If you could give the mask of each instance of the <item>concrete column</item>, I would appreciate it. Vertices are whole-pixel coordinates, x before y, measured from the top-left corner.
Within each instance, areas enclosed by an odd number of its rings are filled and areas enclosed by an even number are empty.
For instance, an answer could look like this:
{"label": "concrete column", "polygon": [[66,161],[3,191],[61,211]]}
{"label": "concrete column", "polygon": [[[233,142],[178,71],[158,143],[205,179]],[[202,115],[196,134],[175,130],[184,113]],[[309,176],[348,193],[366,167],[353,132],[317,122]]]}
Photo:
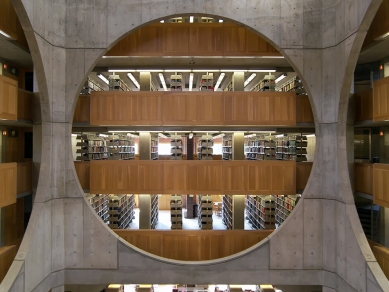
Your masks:
{"label": "concrete column", "polygon": [[64,292],[65,290],[65,286],[63,285],[61,286],[59,286],[51,289],[51,292]]}
{"label": "concrete column", "polygon": [[234,72],[232,78],[232,85],[233,91],[244,91],[244,72]]}
{"label": "concrete column", "polygon": [[233,202],[232,211],[233,221],[233,229],[239,229],[243,230],[244,229],[245,203],[245,195],[233,195]]}
{"label": "concrete column", "polygon": [[148,132],[141,132],[139,136],[139,160],[151,160],[151,134]]}
{"label": "concrete column", "polygon": [[139,197],[139,229],[150,229],[151,227],[151,195],[145,194],[141,194],[143,195],[138,195]]}
{"label": "concrete column", "polygon": [[234,132],[232,136],[232,149],[233,153],[232,156],[232,160],[245,160],[244,149],[244,133],[242,132]]}
{"label": "concrete column", "polygon": [[151,73],[149,72],[140,72],[140,91],[151,91]]}
{"label": "concrete column", "polygon": [[32,190],[33,202],[35,201],[35,197],[37,189],[39,177],[41,163],[42,147],[42,124],[40,123],[38,124],[34,124],[33,127],[33,154],[32,173],[33,177],[32,182]]}

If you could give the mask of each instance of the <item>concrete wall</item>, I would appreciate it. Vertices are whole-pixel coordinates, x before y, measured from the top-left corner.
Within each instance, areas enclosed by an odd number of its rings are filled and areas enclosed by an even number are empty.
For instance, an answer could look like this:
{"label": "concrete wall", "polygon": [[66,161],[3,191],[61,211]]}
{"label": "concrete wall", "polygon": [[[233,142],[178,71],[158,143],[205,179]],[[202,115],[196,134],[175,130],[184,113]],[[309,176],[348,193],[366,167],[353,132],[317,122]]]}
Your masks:
{"label": "concrete wall", "polygon": [[[324,285],[324,291],[388,291],[389,284],[379,267],[367,243],[355,209],[349,175],[352,125],[348,116],[348,103],[352,74],[365,35],[381,0],[272,0],[212,0],[99,0],[95,1],[79,0],[12,0],[26,34],[32,54],[40,92],[42,141],[40,172],[34,208],[24,240],[11,269],[0,287],[0,291],[47,291],[54,287],[61,291],[64,284],[74,285],[120,283],[225,283],[240,284],[257,282],[279,285]],[[76,176],[72,158],[70,136],[73,113],[81,86],[97,60],[123,36],[142,25],[168,16],[190,13],[211,15],[237,22],[261,34],[283,54],[302,78],[311,99],[315,119],[317,142],[312,173],[300,203],[285,224],[259,245],[233,257],[215,261],[195,263],[174,261],[153,257],[129,245],[120,239],[103,224],[84,199],[82,190]]]}

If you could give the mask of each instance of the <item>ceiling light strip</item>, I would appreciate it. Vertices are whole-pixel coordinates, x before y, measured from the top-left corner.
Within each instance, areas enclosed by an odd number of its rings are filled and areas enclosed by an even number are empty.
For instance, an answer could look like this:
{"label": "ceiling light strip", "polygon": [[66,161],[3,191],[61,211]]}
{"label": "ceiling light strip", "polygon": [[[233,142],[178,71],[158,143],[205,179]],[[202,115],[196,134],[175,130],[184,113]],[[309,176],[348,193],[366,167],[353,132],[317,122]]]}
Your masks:
{"label": "ceiling light strip", "polygon": [[225,75],[225,73],[221,73],[214,88],[214,92],[215,90],[216,92],[219,87]]}
{"label": "ceiling light strip", "polygon": [[190,73],[189,80],[189,91],[192,91],[193,86],[193,82],[194,74],[192,73]]}
{"label": "ceiling light strip", "polygon": [[128,78],[129,78],[139,90],[140,86],[140,85],[133,75],[131,73],[127,73]]}
{"label": "ceiling light strip", "polygon": [[250,75],[244,83],[244,87],[245,87],[256,77],[256,73],[254,73]]}
{"label": "ceiling light strip", "polygon": [[165,92],[166,90],[167,92],[167,87],[165,82],[164,77],[162,73],[159,73],[159,77],[162,84],[162,86]]}
{"label": "ceiling light strip", "polygon": [[109,81],[103,74],[99,73],[100,74],[97,74],[98,79],[99,78],[108,85],[109,85]]}

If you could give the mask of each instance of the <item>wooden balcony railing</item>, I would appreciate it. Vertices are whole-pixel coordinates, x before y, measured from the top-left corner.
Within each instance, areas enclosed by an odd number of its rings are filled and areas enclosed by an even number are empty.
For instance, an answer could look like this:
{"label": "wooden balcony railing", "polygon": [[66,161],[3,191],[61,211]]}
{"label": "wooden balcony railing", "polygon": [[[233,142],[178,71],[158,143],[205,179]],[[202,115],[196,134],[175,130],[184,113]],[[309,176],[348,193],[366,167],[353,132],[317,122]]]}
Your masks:
{"label": "wooden balcony railing", "polygon": [[2,282],[8,271],[16,255],[17,251],[17,245],[14,245],[10,246],[0,247],[0,283]]}
{"label": "wooden balcony railing", "polygon": [[33,93],[31,92],[20,89],[18,89],[18,104],[17,119],[19,120],[23,120],[32,121],[33,119]]}
{"label": "wooden balcony railing", "polygon": [[355,163],[354,166],[354,175],[355,187],[355,191],[360,192],[366,194],[373,195],[373,164],[367,163]]}
{"label": "wooden balcony railing", "polygon": [[10,78],[0,75],[0,119],[9,120],[17,120],[18,108],[18,82]]}
{"label": "wooden balcony railing", "polygon": [[387,278],[389,279],[389,249],[371,240],[368,240],[369,244],[378,263]]}
{"label": "wooden balcony railing", "polygon": [[17,163],[0,163],[0,207],[4,207],[16,203],[17,187]]}
{"label": "wooden balcony railing", "polygon": [[373,164],[373,200],[374,204],[375,204],[389,208],[389,164],[386,164],[377,163]]}
{"label": "wooden balcony railing", "polygon": [[175,260],[190,261],[198,261],[211,260],[226,257],[242,251],[258,243],[270,235],[272,231],[258,230],[230,230],[226,231],[206,230],[169,230],[165,231],[155,230],[114,230],[115,233],[129,243],[145,251],[158,256]]}
{"label": "wooden balcony railing", "polygon": [[17,194],[20,194],[33,191],[32,190],[32,162],[26,162],[22,163],[17,163]]}

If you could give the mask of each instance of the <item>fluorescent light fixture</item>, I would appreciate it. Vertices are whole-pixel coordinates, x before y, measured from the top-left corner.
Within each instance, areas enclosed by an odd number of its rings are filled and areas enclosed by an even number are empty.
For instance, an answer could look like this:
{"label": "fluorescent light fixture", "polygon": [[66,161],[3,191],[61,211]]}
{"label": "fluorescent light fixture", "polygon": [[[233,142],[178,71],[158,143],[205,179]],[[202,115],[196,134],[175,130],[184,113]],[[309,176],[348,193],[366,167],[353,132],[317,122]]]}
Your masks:
{"label": "fluorescent light fixture", "polygon": [[247,72],[244,70],[240,70],[238,69],[234,70],[229,69],[225,70],[222,71],[226,72]]}
{"label": "fluorescent light fixture", "polygon": [[264,73],[272,73],[277,71],[274,69],[259,69],[257,70],[248,70],[248,72]]}
{"label": "fluorescent light fixture", "polygon": [[79,135],[77,134],[71,134],[72,137],[77,137]]}
{"label": "fluorescent light fixture", "polygon": [[256,136],[255,132],[254,134],[245,135],[244,138],[251,138]]}
{"label": "fluorescent light fixture", "polygon": [[99,137],[110,137],[108,135],[104,134],[99,134]]}
{"label": "fluorescent light fixture", "polygon": [[8,38],[13,38],[11,36],[4,32],[5,31],[0,30],[0,34]]}
{"label": "fluorescent light fixture", "polygon": [[275,81],[275,83],[277,83],[282,80],[286,77],[286,73],[284,73],[278,77]]}
{"label": "fluorescent light fixture", "polygon": [[244,83],[244,87],[245,87],[256,77],[256,73],[252,73],[247,79]]}
{"label": "fluorescent light fixture", "polygon": [[279,134],[281,135],[276,135],[276,138],[281,138],[285,137],[285,134]]}
{"label": "fluorescent light fixture", "polygon": [[223,20],[221,19],[219,19],[219,23],[223,23]]}
{"label": "fluorescent light fixture", "polygon": [[129,78],[139,90],[140,86],[140,85],[133,75],[132,73],[127,73],[128,78]]}
{"label": "fluorescent light fixture", "polygon": [[193,82],[194,74],[192,73],[190,73],[189,80],[189,91],[192,91],[193,86]]}
{"label": "fluorescent light fixture", "polygon": [[223,133],[220,134],[215,136],[214,135],[213,139],[216,139],[224,137],[226,135]]}
{"label": "fluorescent light fixture", "polygon": [[109,83],[109,81],[103,74],[99,73],[97,75],[98,79],[99,78],[108,85]]}
{"label": "fluorescent light fixture", "polygon": [[194,17],[192,16],[190,16],[190,23],[193,23],[194,19]]}
{"label": "fluorescent light fixture", "polygon": [[164,139],[170,138],[165,135],[161,133],[158,133],[158,136],[162,138],[166,138]]}
{"label": "fluorescent light fixture", "polygon": [[160,23],[164,23],[164,20],[161,20]]}
{"label": "fluorescent light fixture", "polygon": [[110,130],[107,132],[112,133],[122,133],[135,132],[133,131],[127,130],[129,131],[121,130]]}
{"label": "fluorescent light fixture", "polygon": [[108,72],[112,72],[113,73],[117,72],[122,73],[133,72],[137,71],[133,69],[109,69]]}
{"label": "fluorescent light fixture", "polygon": [[136,72],[160,72],[164,70],[161,69],[143,69],[139,70],[136,70]]}
{"label": "fluorescent light fixture", "polygon": [[279,59],[284,58],[286,57],[283,56],[261,56],[258,58],[263,58],[274,59],[281,58]]}
{"label": "fluorescent light fixture", "polygon": [[220,132],[218,131],[193,131],[196,133],[209,133],[210,134]]}
{"label": "fluorescent light fixture", "polygon": [[221,70],[206,69],[198,69],[194,70],[191,71],[195,72],[218,72]]}
{"label": "fluorescent light fixture", "polygon": [[214,88],[214,91],[216,91],[219,87],[225,75],[225,73],[221,73]]}
{"label": "fluorescent light fixture", "polygon": [[306,135],[306,137],[315,137],[315,134],[308,134],[310,135]]}
{"label": "fluorescent light fixture", "polygon": [[189,133],[189,139],[192,139],[193,137],[193,133]]}
{"label": "fluorescent light fixture", "polygon": [[[386,33],[376,38],[375,40],[382,40],[388,36],[389,36],[389,32]],[[1,30],[0,32],[1,34]]]}
{"label": "fluorescent light fixture", "polygon": [[166,90],[167,92],[167,87],[165,82],[164,77],[162,73],[159,73],[159,77],[162,84],[162,86],[165,92]]}

